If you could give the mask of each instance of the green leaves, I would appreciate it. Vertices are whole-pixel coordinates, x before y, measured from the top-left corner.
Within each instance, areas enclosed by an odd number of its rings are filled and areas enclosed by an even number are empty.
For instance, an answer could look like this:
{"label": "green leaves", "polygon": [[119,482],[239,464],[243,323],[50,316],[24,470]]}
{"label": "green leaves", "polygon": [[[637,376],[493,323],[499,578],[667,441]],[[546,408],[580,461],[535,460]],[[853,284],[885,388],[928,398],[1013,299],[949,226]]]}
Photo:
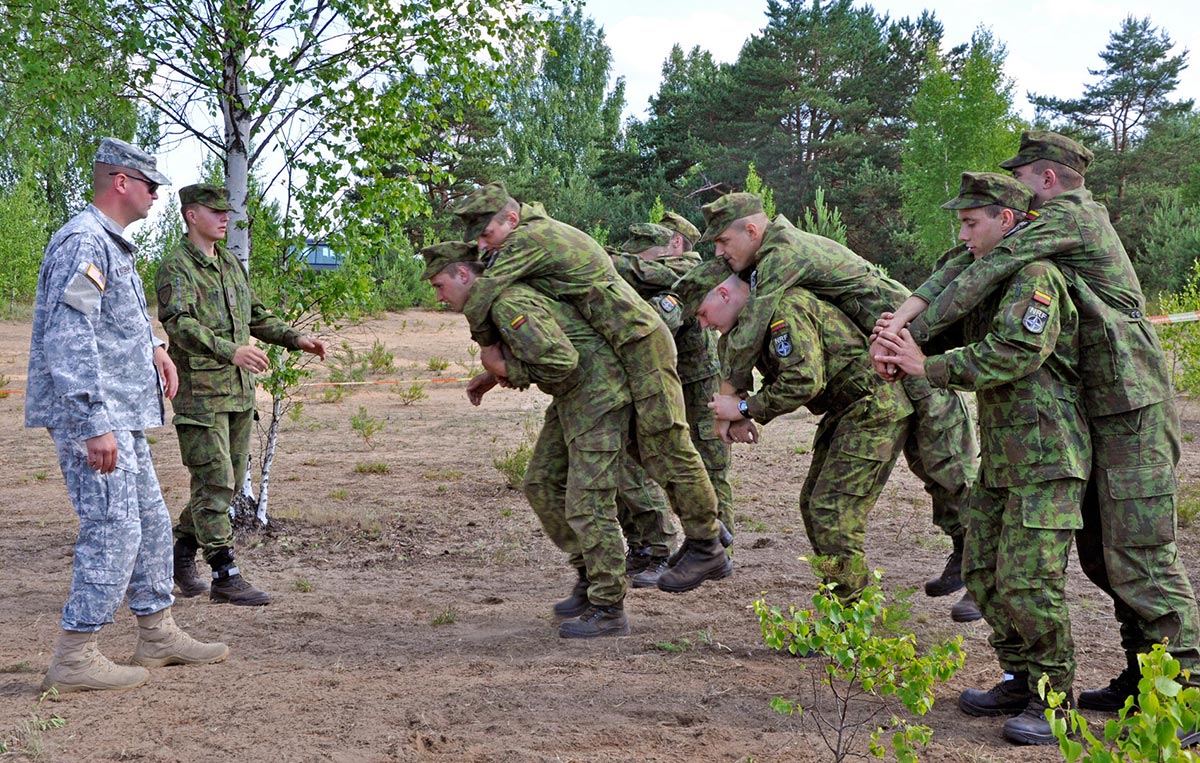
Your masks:
{"label": "green leaves", "polygon": [[[820,682],[832,696],[836,711],[828,716],[820,711],[820,702],[812,708],[820,732],[838,761],[855,753],[850,748],[853,728],[869,724],[871,718],[894,702],[918,718],[933,708],[935,683],[949,679],[965,662],[960,636],[918,653],[915,636],[894,630],[897,621],[879,586],[880,574],[875,572],[876,584],[868,587],[857,601],[844,604],[833,593],[833,585],[824,585],[812,598],[812,609],[788,608],[787,613],[759,598],[751,606],[758,617],[764,642],[773,649],[805,657],[824,674]],[[910,723],[893,714],[887,725],[876,727],[871,736],[870,753],[881,758],[888,748],[879,741],[890,735],[890,748],[899,760],[916,760],[916,748],[926,746],[933,733],[927,727]],[[775,697],[770,704],[776,712],[791,715],[802,712],[801,701]]]}

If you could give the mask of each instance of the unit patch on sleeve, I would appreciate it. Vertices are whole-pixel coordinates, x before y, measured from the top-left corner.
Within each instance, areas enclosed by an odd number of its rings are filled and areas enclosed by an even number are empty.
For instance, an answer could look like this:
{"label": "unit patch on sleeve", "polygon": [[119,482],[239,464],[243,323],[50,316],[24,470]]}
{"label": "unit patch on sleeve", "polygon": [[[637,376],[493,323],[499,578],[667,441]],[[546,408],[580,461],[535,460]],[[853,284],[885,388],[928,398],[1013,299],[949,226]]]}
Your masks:
{"label": "unit patch on sleeve", "polygon": [[1032,333],[1039,334],[1043,333],[1049,318],[1049,313],[1033,304],[1030,304],[1026,310],[1022,322],[1023,326]]}
{"label": "unit patch on sleeve", "polygon": [[674,296],[670,295],[665,295],[660,298],[659,303],[663,312],[669,313],[675,311],[678,306],[678,302]]}
{"label": "unit patch on sleeve", "polygon": [[515,331],[525,325],[527,321],[526,317],[522,313],[512,320],[510,324],[511,328]]}
{"label": "unit patch on sleeve", "polygon": [[83,262],[67,284],[62,297],[62,302],[83,314],[91,314],[99,306],[106,284],[103,272],[92,263]]}
{"label": "unit patch on sleeve", "polygon": [[771,339],[772,347],[777,357],[782,358],[789,357],[793,350],[793,347],[787,327],[786,321],[781,319],[770,323]]}

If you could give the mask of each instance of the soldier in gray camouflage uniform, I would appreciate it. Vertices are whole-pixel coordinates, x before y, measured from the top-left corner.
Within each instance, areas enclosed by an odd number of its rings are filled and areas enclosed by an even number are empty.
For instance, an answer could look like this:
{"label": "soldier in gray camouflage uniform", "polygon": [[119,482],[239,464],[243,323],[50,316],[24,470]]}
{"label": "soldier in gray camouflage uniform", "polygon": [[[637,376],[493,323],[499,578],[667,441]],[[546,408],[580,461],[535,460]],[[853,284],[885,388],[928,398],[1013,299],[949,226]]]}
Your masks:
{"label": "soldier in gray camouflage uniform", "polygon": [[[558,629],[564,639],[628,635],[630,628],[625,611],[624,543],[617,515],[618,464],[627,456],[632,398],[628,381],[612,349],[573,307],[542,294],[526,284],[516,283],[503,290],[490,305],[490,318],[502,339],[502,360],[484,362],[490,373],[507,386],[524,389],[534,384],[553,398],[526,471],[522,488],[548,537],[568,555],[568,563],[578,571],[578,583],[568,598],[554,605],[555,616],[567,618]],[[431,281],[439,300],[460,313],[483,269],[474,245],[462,242],[446,242],[422,249],[427,265],[423,276]],[[468,396],[476,406],[492,386],[490,382],[470,384]]]}
{"label": "soldier in gray camouflage uniform", "polygon": [[[162,498],[144,431],[164,424],[163,393],[173,397],[178,382],[174,365],[151,329],[142,283],[135,268],[135,248],[124,236],[124,227],[147,216],[160,186],[170,181],[157,171],[155,158],[122,140],[104,138],[93,163],[93,202],[51,237],[39,273],[29,357],[25,426],[47,428],[55,445],[68,493],[79,518],[70,597],[62,612],[61,633],[41,689],[62,693],[93,689],[128,689],[148,681],[147,667],[220,662],[229,654],[225,644],[197,642],[177,627],[172,617],[170,517]],[[116,666],[98,651],[97,635],[126,597],[138,621],[139,635],[132,666]]]}
{"label": "soldier in gray camouflage uniform", "polygon": [[1080,316],[1081,374],[1093,450],[1092,472],[1083,507],[1083,526],[1074,538],[1083,572],[1113,599],[1127,666],[1107,687],[1079,693],[1080,707],[1115,712],[1136,692],[1140,671],[1136,656],[1166,639],[1170,653],[1196,676],[1200,675],[1200,618],[1192,585],[1176,546],[1175,469],[1182,448],[1168,365],[1154,328],[1146,318],[1144,300],[1135,271],[1104,209],[1084,186],[1084,175],[1092,158],[1091,150],[1064,136],[1046,131],[1023,132],[1018,155],[1000,164],[1033,190],[1037,218],[1018,235],[1005,240],[991,256],[977,262],[961,255],[936,272],[884,325],[909,325],[913,337],[922,344],[946,329],[1025,263],[1049,257],[1062,269]]}
{"label": "soldier in gray camouflage uniform", "polygon": [[[908,332],[879,334],[879,362],[894,364],[910,376],[924,376],[937,388],[953,387],[977,392],[982,445],[982,475],[974,488],[968,513],[964,569],[966,582],[993,631],[990,641],[1007,676],[989,691],[967,690],[960,695],[959,707],[973,716],[1019,715],[1004,722],[1003,736],[1017,744],[1055,744],[1036,685],[1046,675],[1054,689],[1071,694],[1075,663],[1065,591],[1065,576],[1073,531],[1082,526],[1081,505],[1091,459],[1091,447],[1080,393],[1078,317],[1062,273],[1047,259],[1024,265],[990,298],[963,321],[964,347],[927,358]],[[963,173],[959,196],[942,206],[959,211],[960,239],[973,259],[986,259],[1001,240],[1019,230],[1032,198],[1029,188],[999,173]]]}
{"label": "soldier in gray camouflage uniform", "polygon": [[180,388],[172,406],[182,459],[191,474],[191,495],[175,529],[174,578],[183,597],[201,595],[208,587],[196,577],[195,554],[199,547],[212,570],[210,601],[247,606],[267,605],[271,597],[244,578],[235,562],[229,506],[244,482],[255,412],[255,373],[268,370],[267,353],[250,343],[250,338],[325,357],[323,341],[302,335],[265,308],[251,289],[245,267],[222,246],[231,207],[226,189],[209,184],[196,184],[180,189],[179,196],[187,232],[177,248],[160,263],[155,279],[159,318],[170,339],[170,355],[179,370]]}

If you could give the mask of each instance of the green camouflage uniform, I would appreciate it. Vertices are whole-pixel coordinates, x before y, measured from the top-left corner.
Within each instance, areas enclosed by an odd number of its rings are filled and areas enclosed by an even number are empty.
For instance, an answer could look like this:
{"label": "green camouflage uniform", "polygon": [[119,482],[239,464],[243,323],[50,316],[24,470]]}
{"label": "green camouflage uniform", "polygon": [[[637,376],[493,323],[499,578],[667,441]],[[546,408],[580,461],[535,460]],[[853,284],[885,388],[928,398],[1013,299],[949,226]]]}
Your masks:
{"label": "green camouflage uniform", "polygon": [[841,312],[803,288],[791,287],[774,299],[775,311],[759,339],[758,366],[764,378],[761,388],[747,399],[748,413],[761,424],[802,407],[821,417],[814,441],[812,459],[798,503],[814,553],[833,562],[821,571],[840,597],[849,600],[859,595],[868,582],[864,545],[867,518],[892,469],[910,425],[913,406],[898,386],[883,382],[872,369],[866,336]]}
{"label": "green camouflage uniform", "polygon": [[1061,193],[1040,207],[1040,218],[976,263],[967,255],[952,259],[914,293],[930,303],[928,309],[909,325],[915,339],[922,344],[948,327],[1025,263],[1048,257],[1057,263],[1070,287],[1072,299],[1080,315],[1080,370],[1093,447],[1092,475],[1083,506],[1084,526],[1075,536],[1081,566],[1090,579],[1113,598],[1125,652],[1147,652],[1152,645],[1168,638],[1172,655],[1194,670],[1200,665],[1200,619],[1193,590],[1176,546],[1175,469],[1180,453],[1179,427],[1166,361],[1153,326],[1146,320],[1144,299],[1135,272],[1105,210],[1086,189]]}
{"label": "green camouflage uniform", "polygon": [[690,439],[681,386],[675,367],[675,348],[670,332],[656,314],[616,272],[609,255],[585,233],[548,217],[539,203],[520,207],[520,223],[508,236],[501,250],[492,256],[483,276],[472,287],[464,312],[471,325],[472,337],[483,346],[495,344],[500,337],[485,319],[498,294],[515,282],[526,282],[544,294],[570,303],[613,348],[626,372],[633,398],[636,445],[642,467],[664,488],[688,538],[706,541],[718,537],[717,500],[701,459]]}
{"label": "green camouflage uniform", "polygon": [[218,242],[215,246],[216,255],[210,258],[184,236],[179,246],[161,262],[154,279],[158,302],[158,316],[170,340],[169,353],[178,370],[179,389],[172,403],[182,459],[191,474],[191,496],[175,528],[176,539],[193,537],[209,562],[220,550],[233,547],[229,510],[232,497],[243,487],[255,411],[255,381],[252,373],[231,363],[237,349],[248,344],[251,338],[297,350],[301,335],[269,311],[254,294],[243,265]]}
{"label": "green camouflage uniform", "polygon": [[1071,691],[1075,664],[1065,592],[1065,578],[1072,531],[1082,526],[1080,508],[1092,453],[1079,388],[1078,318],[1062,274],[1049,262],[1026,265],[963,323],[968,346],[926,359],[925,368],[929,382],[939,388],[950,387],[977,392],[982,448],[982,472],[968,509],[963,576],[969,590],[994,631],[990,640],[1004,669],[1013,673],[1029,671],[1029,689],[1036,695],[1038,678],[1048,674],[1056,690]]}
{"label": "green camouflage uniform", "polygon": [[[783,216],[777,216],[766,229],[757,256],[757,266],[751,277],[751,298],[729,338],[722,372],[725,379],[741,391],[752,384],[751,372],[760,341],[779,300],[790,286],[801,286],[835,305],[868,337],[881,313],[895,310],[909,295],[908,290],[872,264],[837,242],[799,230]],[[915,422],[904,442],[904,453],[911,471],[921,480],[932,500],[933,522],[951,538],[963,533],[960,517],[969,500],[970,488],[977,476],[979,445],[970,408],[961,393],[933,389],[924,379],[909,377],[901,383],[916,412]]]}
{"label": "green camouflage uniform", "polygon": [[717,497],[719,518],[732,532],[734,525],[732,489],[729,482],[730,447],[720,439],[711,410],[706,406],[719,389],[720,362],[717,353],[715,334],[701,328],[694,315],[685,317],[678,299],[670,290],[678,278],[700,263],[700,255],[693,251],[680,255],[664,256],[654,260],[643,260],[632,254],[620,254],[613,256],[617,271],[655,310],[674,335],[677,357],[677,370],[682,386],[686,413],[692,440],[702,459]]}
{"label": "green camouflage uniform", "polygon": [[506,359],[508,381],[522,390],[533,383],[553,398],[526,470],[523,490],[549,538],[568,555],[571,566],[586,569],[589,601],[602,607],[621,603],[626,592],[624,540],[618,520],[616,502],[620,465],[626,457],[632,403],[627,379],[611,348],[582,318],[575,309],[520,283],[505,289],[491,305],[490,317],[514,357]]}

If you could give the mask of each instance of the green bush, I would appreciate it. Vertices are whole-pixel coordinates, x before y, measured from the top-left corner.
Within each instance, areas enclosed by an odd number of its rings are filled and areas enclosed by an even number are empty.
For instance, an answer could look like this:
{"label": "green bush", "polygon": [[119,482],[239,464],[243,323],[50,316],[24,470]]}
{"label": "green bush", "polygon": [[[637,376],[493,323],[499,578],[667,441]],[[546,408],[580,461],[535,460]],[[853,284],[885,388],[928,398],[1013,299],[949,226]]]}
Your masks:
{"label": "green bush", "polygon": [[[1189,398],[1200,396],[1200,323],[1193,322],[1162,325],[1157,329],[1164,348],[1168,353],[1172,362],[1173,383],[1177,392]],[[1190,278],[1179,292],[1160,295],[1159,309],[1167,314],[1200,311],[1200,260],[1193,262]]]}
{"label": "green bush", "polygon": [[1038,689],[1051,707],[1046,712],[1066,763],[1123,763],[1160,762],[1185,763],[1200,761],[1200,756],[1182,748],[1177,733],[1181,729],[1191,732],[1200,730],[1200,688],[1181,684],[1189,676],[1161,644],[1156,644],[1149,653],[1138,656],[1141,672],[1136,698],[1130,697],[1117,716],[1105,722],[1103,738],[1097,738],[1089,728],[1087,721],[1073,709],[1063,712],[1061,707],[1065,694],[1051,690],[1044,676]]}
{"label": "green bush", "polygon": [[[805,671],[811,676],[815,693],[823,690],[832,696],[832,704],[815,700],[811,706],[817,731],[837,762],[863,755],[852,748],[859,729],[873,726],[868,750],[877,758],[886,755],[885,737],[898,762],[917,761],[916,748],[928,745],[933,731],[899,716],[897,704],[914,716],[924,716],[934,705],[934,684],[948,680],[963,665],[965,656],[958,636],[918,654],[915,636],[896,627],[908,617],[908,607],[889,607],[878,584],[881,574],[875,571],[874,582],[855,603],[842,603],[833,593],[833,585],[825,585],[812,597],[813,609],[802,610],[789,606],[787,615],[761,598],[753,603],[766,645],[807,659],[806,663],[819,667]],[[770,702],[773,709],[786,716],[804,712],[801,700],[777,697]],[[883,724],[876,724],[879,717],[889,719]]]}

